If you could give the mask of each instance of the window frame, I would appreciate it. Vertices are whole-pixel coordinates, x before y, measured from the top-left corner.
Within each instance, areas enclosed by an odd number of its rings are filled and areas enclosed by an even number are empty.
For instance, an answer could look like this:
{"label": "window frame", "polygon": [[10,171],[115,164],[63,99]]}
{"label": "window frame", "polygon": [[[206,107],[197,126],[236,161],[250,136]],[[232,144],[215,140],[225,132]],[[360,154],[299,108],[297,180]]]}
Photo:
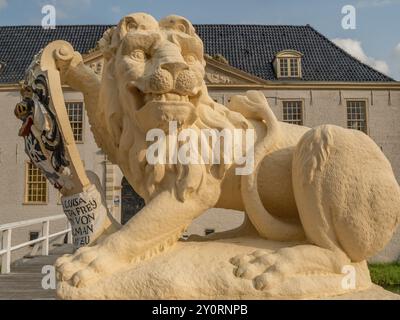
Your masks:
{"label": "window frame", "polygon": [[[85,134],[85,106],[83,101],[81,100],[66,100],[65,103],[67,113],[71,128],[74,138],[75,143],[78,144],[84,144],[85,142],[85,137],[84,132]],[[72,124],[73,123],[70,119],[70,115],[68,109],[68,105],[71,104],[81,104],[82,106],[82,132],[81,136],[82,138],[80,141],[75,138],[74,130]]]}
{"label": "window frame", "polygon": [[[303,54],[295,50],[283,50],[285,51],[278,52],[276,55],[274,62],[275,69],[277,78],[280,79],[301,79],[302,77],[302,60]],[[281,71],[281,64],[284,59],[286,61],[287,69],[287,75],[283,75]],[[296,75],[292,75],[292,60],[296,61],[297,74]]]}
{"label": "window frame", "polygon": [[25,177],[24,182],[24,199],[23,204],[26,205],[47,205],[49,202],[49,184],[47,179],[40,170],[39,168],[36,168],[44,178],[45,183],[46,185],[45,189],[46,193],[45,197],[45,201],[31,201],[30,202],[28,193],[29,189],[29,165],[35,166],[31,161],[27,160],[24,163],[24,173]]}
{"label": "window frame", "polygon": [[[291,73],[291,69],[289,65],[289,62],[290,58],[278,58],[278,68],[279,78],[289,78]],[[287,74],[283,74],[282,69],[285,67],[285,73]],[[285,66],[283,66],[284,64]]]}
{"label": "window frame", "polygon": [[[286,99],[282,99],[282,105],[281,109],[282,113],[282,122],[295,125],[304,126],[305,124],[305,103],[304,99],[298,98],[300,99],[292,99],[288,98]],[[289,103],[287,102],[298,102],[302,105],[300,106],[301,112],[301,124],[288,122],[289,121],[285,121],[284,117],[284,113],[285,103]]]}
{"label": "window frame", "polygon": [[[296,78],[300,77],[300,65],[301,61],[300,58],[296,58],[292,57],[293,58],[287,58],[289,62],[288,64],[289,68],[289,77],[296,77]],[[296,70],[296,74],[293,75],[292,73],[294,69]],[[294,62],[293,66],[292,63],[292,62]]]}
{"label": "window frame", "polygon": [[[369,107],[368,109],[369,104],[369,100],[366,98],[346,98],[345,101],[345,112],[346,128],[349,129],[360,131],[368,135],[369,135],[369,126],[368,122],[369,118]],[[349,102],[363,102],[365,105],[365,131],[357,129],[349,128],[348,124],[349,120],[348,106]]]}

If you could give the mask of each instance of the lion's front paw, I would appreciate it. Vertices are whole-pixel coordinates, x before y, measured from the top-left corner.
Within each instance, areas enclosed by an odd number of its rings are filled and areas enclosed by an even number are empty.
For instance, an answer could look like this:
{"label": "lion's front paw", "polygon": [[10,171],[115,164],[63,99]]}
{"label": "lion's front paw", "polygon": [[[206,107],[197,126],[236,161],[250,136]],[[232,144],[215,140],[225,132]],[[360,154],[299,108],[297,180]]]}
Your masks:
{"label": "lion's front paw", "polygon": [[282,263],[278,260],[279,256],[275,253],[271,253],[270,251],[258,250],[250,254],[234,257],[230,262],[237,267],[234,272],[237,277],[253,280],[254,287],[260,291],[268,286],[273,286],[273,284],[281,280],[287,272],[286,268],[282,266]]}
{"label": "lion's front paw", "polygon": [[55,265],[57,272],[57,280],[67,282],[71,285],[79,288],[84,287],[96,281],[101,277],[112,273],[122,268],[126,264],[114,253],[109,251],[99,244],[95,246],[80,248],[77,252],[71,255],[64,255],[57,260]]}
{"label": "lion's front paw", "polygon": [[[274,251],[258,250],[250,254],[234,257],[230,262],[236,267],[234,272],[237,277],[252,280],[254,287],[258,290],[263,290],[279,292],[287,293],[288,288],[293,288],[292,284],[301,281],[304,290],[302,292],[308,291],[311,292],[315,289],[314,282],[324,280],[326,285],[329,282],[331,286],[338,286],[343,277],[342,271],[342,267],[351,263],[349,259],[339,252],[332,251],[312,245],[299,245],[297,246],[284,248]],[[288,284],[288,287],[284,284]]]}
{"label": "lion's front paw", "polygon": [[286,278],[291,276],[297,272],[293,266],[294,263],[302,263],[299,261],[295,261],[290,258],[290,248],[286,249],[282,249],[274,252],[263,250],[258,250],[248,255],[239,256],[232,259],[231,263],[237,267],[234,272],[237,277],[248,279],[253,281],[254,287],[258,290],[265,290],[273,288],[280,283]]}

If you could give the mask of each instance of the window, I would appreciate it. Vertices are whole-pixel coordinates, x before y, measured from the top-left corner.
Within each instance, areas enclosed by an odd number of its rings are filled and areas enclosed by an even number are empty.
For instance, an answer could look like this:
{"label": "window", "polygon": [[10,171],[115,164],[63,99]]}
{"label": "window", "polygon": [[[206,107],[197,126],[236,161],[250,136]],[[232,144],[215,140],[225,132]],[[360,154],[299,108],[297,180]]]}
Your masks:
{"label": "window", "polygon": [[68,115],[75,141],[79,143],[83,142],[83,103],[81,102],[67,102],[66,105]]}
{"label": "window", "polygon": [[26,162],[26,175],[25,198],[25,203],[30,204],[46,204],[48,201],[48,190],[47,181],[45,177],[38,168],[30,162]]}
{"label": "window", "polygon": [[291,58],[289,59],[290,63],[290,76],[293,77],[299,77],[299,63],[300,59],[295,58]]}
{"label": "window", "polygon": [[290,124],[303,125],[302,101],[284,101],[283,104],[283,122],[290,123]]}
{"label": "window", "polygon": [[280,77],[288,77],[289,75],[288,59],[281,59],[279,60],[280,68]]}
{"label": "window", "polygon": [[293,50],[286,50],[278,53],[274,61],[274,65],[277,77],[280,78],[301,78],[302,74],[301,61],[302,55],[300,52]]}
{"label": "window", "polygon": [[280,71],[278,77],[286,78],[290,77],[291,78],[297,78],[301,77],[300,72],[300,59],[296,58],[280,58],[278,59],[280,68],[279,71]]}
{"label": "window", "polygon": [[363,131],[361,132],[367,133],[367,129],[366,108],[366,102],[364,101],[347,101],[347,126],[349,129],[353,129]]}

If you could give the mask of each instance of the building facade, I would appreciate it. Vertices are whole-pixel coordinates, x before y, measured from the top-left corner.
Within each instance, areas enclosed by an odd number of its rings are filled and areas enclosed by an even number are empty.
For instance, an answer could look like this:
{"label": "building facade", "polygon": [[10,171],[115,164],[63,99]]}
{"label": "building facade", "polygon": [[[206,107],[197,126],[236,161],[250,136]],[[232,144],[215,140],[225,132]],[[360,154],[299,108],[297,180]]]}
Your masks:
{"label": "building facade", "polygon": [[[332,124],[363,131],[373,139],[391,162],[396,178],[400,182],[400,83],[363,64],[343,51],[310,26],[196,25],[196,29],[204,42],[207,62],[205,78],[211,97],[222,104],[228,103],[231,96],[250,90],[259,90],[263,92],[276,116],[282,121],[312,127],[322,124]],[[54,30],[44,30],[39,27],[0,27],[0,105],[2,109],[0,132],[0,224],[63,213],[58,192],[46,182],[37,170],[29,163],[24,151],[23,141],[17,134],[20,124],[13,114],[14,107],[20,100],[18,82],[23,78],[25,70],[36,53],[48,43],[57,39],[63,39],[72,43],[75,49],[83,54],[85,63],[98,73],[102,73],[103,57],[96,47],[96,43],[110,26],[61,26]],[[124,178],[119,169],[108,161],[106,156],[97,148],[91,133],[84,107],[82,94],[65,87],[64,93],[71,124],[85,168],[96,173],[102,182],[108,206],[118,221],[126,222],[143,204]],[[187,232],[202,235],[238,226],[243,220],[243,214],[238,212],[212,210],[195,221]],[[400,230],[386,249],[376,257],[375,261],[396,261],[400,255]],[[26,241],[41,230],[33,228],[20,230],[13,239],[16,243]]]}

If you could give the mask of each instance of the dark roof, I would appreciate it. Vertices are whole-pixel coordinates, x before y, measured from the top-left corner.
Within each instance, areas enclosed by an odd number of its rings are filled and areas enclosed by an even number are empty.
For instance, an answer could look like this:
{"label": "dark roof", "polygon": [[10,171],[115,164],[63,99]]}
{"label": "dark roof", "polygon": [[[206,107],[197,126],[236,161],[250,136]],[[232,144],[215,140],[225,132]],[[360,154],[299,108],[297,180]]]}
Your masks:
{"label": "dark roof", "polygon": [[[272,62],[276,54],[280,51],[290,49],[297,50],[303,54],[302,63],[303,81],[332,81],[355,82],[386,82],[394,80],[355,59],[310,26],[234,25],[203,25],[195,25],[199,36],[203,39],[205,46],[205,52],[210,55],[222,54],[232,66],[266,80],[276,80]],[[111,25],[71,25],[69,26],[59,26],[54,30],[46,30],[38,26],[10,26],[0,27],[0,61],[5,63],[4,70],[0,71],[0,83],[15,83],[22,79],[25,71],[35,54],[48,43],[57,39],[62,39],[71,43],[78,52],[85,53],[94,48],[104,32]]]}

